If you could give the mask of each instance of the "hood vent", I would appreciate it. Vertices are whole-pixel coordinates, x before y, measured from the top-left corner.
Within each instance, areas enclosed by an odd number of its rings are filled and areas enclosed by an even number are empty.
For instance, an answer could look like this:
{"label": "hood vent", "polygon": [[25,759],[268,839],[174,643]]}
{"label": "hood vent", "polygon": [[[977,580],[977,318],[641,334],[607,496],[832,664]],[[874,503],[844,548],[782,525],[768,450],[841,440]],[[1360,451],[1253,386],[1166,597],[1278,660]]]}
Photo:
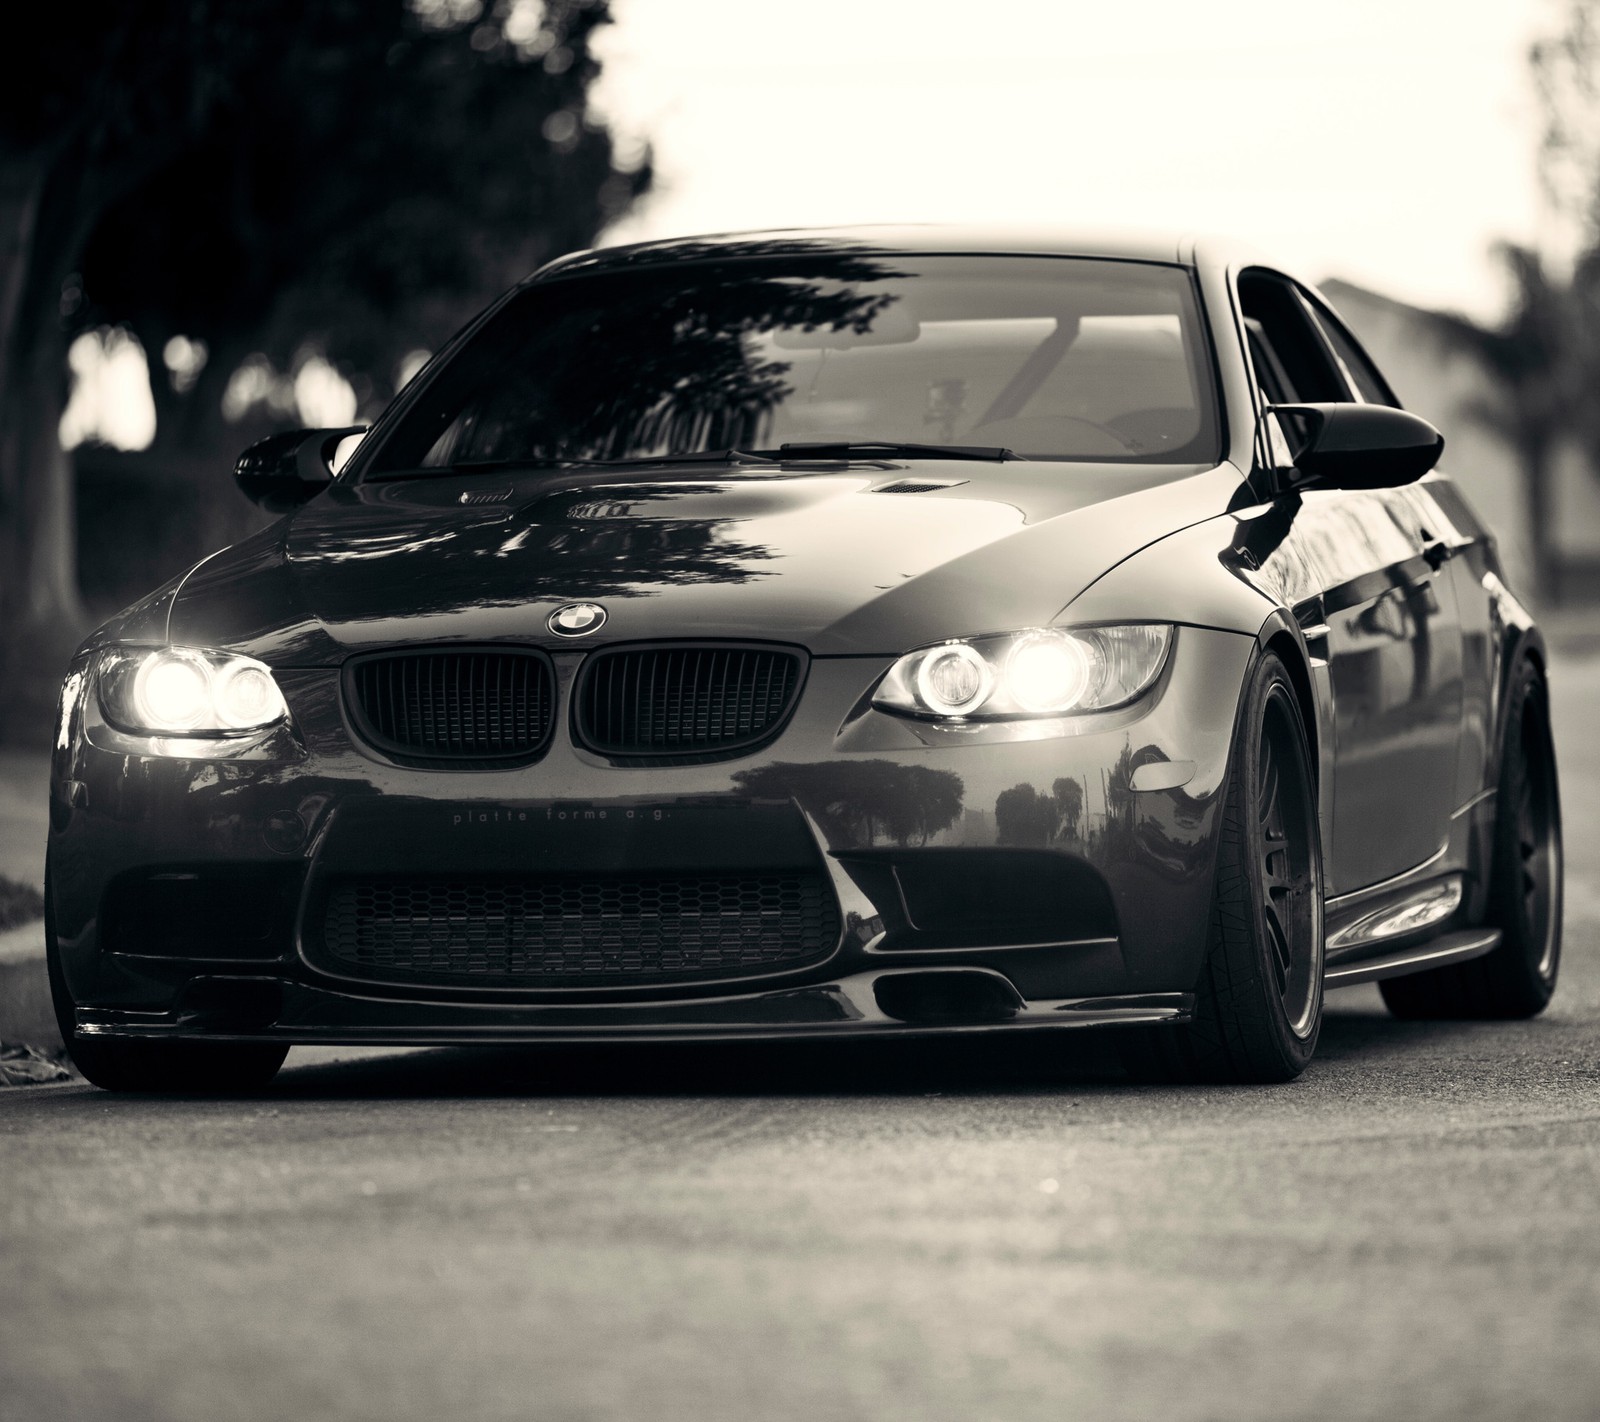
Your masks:
{"label": "hood vent", "polygon": [[961,486],[970,481],[963,479],[936,480],[932,479],[902,479],[878,486],[868,492],[883,494],[912,494],[932,492]]}

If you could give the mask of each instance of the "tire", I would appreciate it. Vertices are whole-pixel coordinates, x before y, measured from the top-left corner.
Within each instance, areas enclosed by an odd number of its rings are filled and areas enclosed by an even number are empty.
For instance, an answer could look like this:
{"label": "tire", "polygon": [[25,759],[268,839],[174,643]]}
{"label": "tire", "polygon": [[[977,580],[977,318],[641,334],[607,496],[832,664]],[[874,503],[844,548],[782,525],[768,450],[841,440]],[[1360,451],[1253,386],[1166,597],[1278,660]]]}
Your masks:
{"label": "tire", "polygon": [[1304,1070],[1315,1051],[1322,1019],[1324,955],[1322,858],[1315,777],[1304,723],[1288,672],[1279,657],[1269,651],[1257,661],[1244,691],[1225,790],[1206,959],[1197,985],[1193,1020],[1177,1026],[1144,1029],[1131,1035],[1125,1063],[1137,1079],[1173,1082],[1272,1083],[1292,1080]]}
{"label": "tire", "polygon": [[287,1056],[288,1046],[252,1043],[80,1039],[75,1035],[76,1005],[65,982],[55,930],[52,895],[46,878],[46,952],[48,977],[56,1020],[69,1056],[80,1073],[95,1086],[114,1092],[225,1095],[257,1091],[269,1085]]}
{"label": "tire", "polygon": [[1548,692],[1537,666],[1525,659],[1516,668],[1508,694],[1498,790],[1486,922],[1502,930],[1502,944],[1488,955],[1465,963],[1379,982],[1380,991],[1391,1014],[1403,1019],[1510,1020],[1536,1016],[1547,1005],[1555,989],[1561,950],[1563,868],[1559,789],[1550,726]]}

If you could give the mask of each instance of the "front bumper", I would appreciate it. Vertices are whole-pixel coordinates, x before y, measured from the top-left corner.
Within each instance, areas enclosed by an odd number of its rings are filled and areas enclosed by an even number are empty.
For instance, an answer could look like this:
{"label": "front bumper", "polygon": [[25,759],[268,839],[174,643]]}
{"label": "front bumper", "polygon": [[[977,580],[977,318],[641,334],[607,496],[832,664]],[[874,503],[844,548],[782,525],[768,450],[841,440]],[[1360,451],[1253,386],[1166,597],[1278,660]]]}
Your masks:
{"label": "front bumper", "polygon": [[[612,764],[575,746],[561,730],[580,654],[556,658],[562,712],[552,749],[537,764],[510,772],[404,769],[365,749],[347,726],[336,670],[279,670],[296,729],[257,745],[161,756],[101,723],[91,694],[70,699],[53,765],[49,883],[59,964],[84,1035],[397,1044],[888,1034],[1182,1020],[1204,955],[1219,804],[1237,700],[1254,642],[1237,634],[1181,627],[1160,683],[1137,707],[1071,723],[1007,725],[955,732],[872,712],[865,699],[891,658],[816,659],[796,713],[775,742],[733,761],[643,768]],[[821,874],[838,905],[838,941],[824,951],[768,971],[563,985],[387,973],[334,959],[321,934],[328,886],[354,876],[763,874],[781,871]],[[152,883],[189,908],[167,912]]]}
{"label": "front bumper", "polygon": [[725,997],[598,1005],[474,1004],[387,1000],[340,993],[275,978],[191,980],[178,1007],[160,1012],[78,1008],[77,1034],[85,1037],[280,1042],[287,1045],[423,1046],[530,1042],[613,1043],[632,1041],[783,1040],[837,1035],[872,1036],[1166,1023],[1188,1020],[1194,1003],[1189,992],[1024,1002],[1001,973],[951,967],[928,970],[891,969],[858,973],[826,983]]}

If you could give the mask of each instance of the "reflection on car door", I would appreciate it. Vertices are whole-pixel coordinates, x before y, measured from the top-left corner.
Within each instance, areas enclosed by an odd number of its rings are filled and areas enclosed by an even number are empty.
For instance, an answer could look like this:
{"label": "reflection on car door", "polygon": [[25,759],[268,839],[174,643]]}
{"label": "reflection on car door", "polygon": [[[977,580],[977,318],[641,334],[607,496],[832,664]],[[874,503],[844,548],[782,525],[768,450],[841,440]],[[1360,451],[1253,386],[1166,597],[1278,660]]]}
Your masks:
{"label": "reflection on car door", "polygon": [[1326,628],[1337,737],[1330,889],[1336,894],[1382,881],[1425,862],[1443,846],[1454,802],[1461,709],[1461,645],[1454,585],[1424,558],[1420,513],[1405,489],[1355,492],[1322,497],[1368,506],[1355,510],[1365,536],[1349,535],[1373,569],[1325,588],[1320,595],[1321,622]]}
{"label": "reflection on car door", "polygon": [[[1324,825],[1328,893],[1338,895],[1399,875],[1434,856],[1445,840],[1456,793],[1462,699],[1462,646],[1454,584],[1440,569],[1449,554],[1438,514],[1424,484],[1397,489],[1304,492],[1279,500],[1283,534],[1261,561],[1261,575],[1296,612],[1313,655],[1325,659],[1333,706],[1334,732],[1331,823]],[[1346,378],[1347,365],[1322,338],[1307,300],[1293,284],[1273,273],[1242,274],[1238,287],[1258,381],[1269,401],[1347,401],[1359,398]]]}

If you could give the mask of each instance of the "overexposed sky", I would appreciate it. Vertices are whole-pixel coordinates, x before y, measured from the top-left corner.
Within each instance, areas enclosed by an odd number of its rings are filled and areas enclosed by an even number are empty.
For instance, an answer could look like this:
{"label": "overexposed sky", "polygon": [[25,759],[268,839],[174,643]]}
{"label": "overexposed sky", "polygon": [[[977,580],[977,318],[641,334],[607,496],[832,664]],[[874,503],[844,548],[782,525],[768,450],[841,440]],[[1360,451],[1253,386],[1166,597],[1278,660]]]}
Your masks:
{"label": "overexposed sky", "polygon": [[595,103],[625,135],[650,139],[659,169],[658,192],[604,239],[610,242],[737,228],[875,221],[1082,222],[1207,228],[1248,238],[1316,281],[1337,274],[1405,300],[1493,317],[1504,293],[1487,248],[1499,236],[1530,240],[1539,220],[1533,164],[1538,122],[1524,57],[1529,39],[1554,18],[1552,0],[798,0],[612,0],[616,24],[599,36],[604,72]]}

